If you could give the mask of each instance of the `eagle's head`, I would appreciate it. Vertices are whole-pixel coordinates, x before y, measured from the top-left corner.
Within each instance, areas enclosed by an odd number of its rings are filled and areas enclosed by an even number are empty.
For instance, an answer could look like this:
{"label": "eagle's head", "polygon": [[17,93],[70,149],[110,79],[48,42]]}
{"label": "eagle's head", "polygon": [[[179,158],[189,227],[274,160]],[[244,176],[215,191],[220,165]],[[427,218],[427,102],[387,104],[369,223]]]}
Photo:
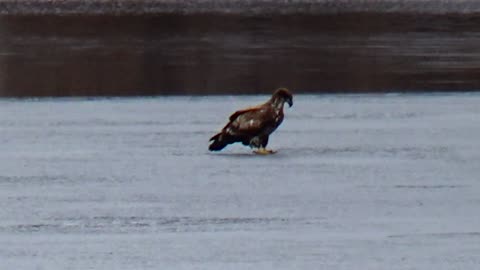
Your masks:
{"label": "eagle's head", "polygon": [[293,104],[293,97],[289,90],[286,88],[280,88],[276,90],[272,96],[272,99],[275,100],[279,100],[283,102],[287,102],[289,105],[290,108]]}

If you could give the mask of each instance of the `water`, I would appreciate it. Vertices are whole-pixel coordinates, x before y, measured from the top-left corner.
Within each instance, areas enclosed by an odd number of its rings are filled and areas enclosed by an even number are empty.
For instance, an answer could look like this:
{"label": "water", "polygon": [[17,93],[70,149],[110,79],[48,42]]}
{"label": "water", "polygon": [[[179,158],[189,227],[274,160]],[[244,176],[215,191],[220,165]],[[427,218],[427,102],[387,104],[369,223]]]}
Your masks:
{"label": "water", "polygon": [[279,87],[298,89],[305,93],[338,92],[428,91],[460,91],[480,89],[479,71],[480,67],[480,18],[478,14],[446,14],[440,15],[408,13],[346,13],[337,14],[305,15],[245,16],[195,14],[191,15],[165,14],[143,16],[0,16],[0,96],[66,96],[196,94],[250,94],[267,93]]}
{"label": "water", "polygon": [[74,99],[0,100],[0,268],[7,269],[450,269],[476,269],[480,262],[479,174],[480,170],[480,94],[393,95],[296,95],[294,107],[287,109],[285,122],[271,137],[269,146],[279,152],[270,156],[257,156],[241,145],[234,145],[219,153],[207,152],[208,138],[221,128],[233,109],[262,102],[267,96],[169,97],[118,99]]}

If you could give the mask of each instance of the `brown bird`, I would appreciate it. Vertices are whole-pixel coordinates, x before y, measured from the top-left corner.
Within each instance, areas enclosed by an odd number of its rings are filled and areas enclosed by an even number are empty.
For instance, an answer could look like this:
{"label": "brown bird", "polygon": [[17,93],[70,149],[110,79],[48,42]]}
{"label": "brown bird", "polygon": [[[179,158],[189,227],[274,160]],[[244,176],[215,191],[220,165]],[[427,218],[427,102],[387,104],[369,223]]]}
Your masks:
{"label": "brown bird", "polygon": [[293,103],[292,95],[287,88],[278,88],[268,101],[260,105],[237,111],[229,117],[229,121],[221,131],[209,140],[213,142],[209,146],[209,151],[219,151],[228,145],[233,143],[240,142],[244,145],[249,146],[254,149],[256,154],[271,154],[275,151],[266,149],[270,134],[275,131],[282,122],[284,117],[283,109],[285,101],[291,107]]}

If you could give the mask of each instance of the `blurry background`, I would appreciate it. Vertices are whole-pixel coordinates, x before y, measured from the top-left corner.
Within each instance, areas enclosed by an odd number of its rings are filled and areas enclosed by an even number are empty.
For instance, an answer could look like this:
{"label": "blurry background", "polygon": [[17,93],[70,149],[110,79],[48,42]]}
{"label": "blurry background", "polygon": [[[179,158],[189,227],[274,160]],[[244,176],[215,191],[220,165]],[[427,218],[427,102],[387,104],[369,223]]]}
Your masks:
{"label": "blurry background", "polygon": [[44,1],[0,0],[0,96],[71,96],[124,95],[199,94],[238,94],[269,93],[275,88],[282,86],[291,88],[297,92],[313,92],[468,91],[480,89],[480,1],[394,1],[390,0],[370,1],[342,1],[314,0],[281,1],[265,0],[253,1],[227,0],[187,1],[149,0],[135,1],[122,0],[112,1],[88,0]]}

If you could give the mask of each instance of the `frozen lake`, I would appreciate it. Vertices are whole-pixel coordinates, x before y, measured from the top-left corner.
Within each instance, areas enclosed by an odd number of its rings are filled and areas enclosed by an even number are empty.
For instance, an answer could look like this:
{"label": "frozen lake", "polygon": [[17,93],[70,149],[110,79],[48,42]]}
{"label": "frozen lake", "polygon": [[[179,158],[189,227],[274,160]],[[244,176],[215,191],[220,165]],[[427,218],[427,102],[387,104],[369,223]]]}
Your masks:
{"label": "frozen lake", "polygon": [[247,148],[235,145],[219,153],[207,152],[209,137],[222,127],[232,110],[264,101],[267,96],[187,97],[169,97],[122,99],[76,99],[0,100],[0,269],[361,269],[477,269],[480,264],[480,94],[435,94],[431,95],[346,95],[294,96],[294,107],[287,109],[284,123],[271,137],[269,146],[279,152],[270,156],[256,156]]}

